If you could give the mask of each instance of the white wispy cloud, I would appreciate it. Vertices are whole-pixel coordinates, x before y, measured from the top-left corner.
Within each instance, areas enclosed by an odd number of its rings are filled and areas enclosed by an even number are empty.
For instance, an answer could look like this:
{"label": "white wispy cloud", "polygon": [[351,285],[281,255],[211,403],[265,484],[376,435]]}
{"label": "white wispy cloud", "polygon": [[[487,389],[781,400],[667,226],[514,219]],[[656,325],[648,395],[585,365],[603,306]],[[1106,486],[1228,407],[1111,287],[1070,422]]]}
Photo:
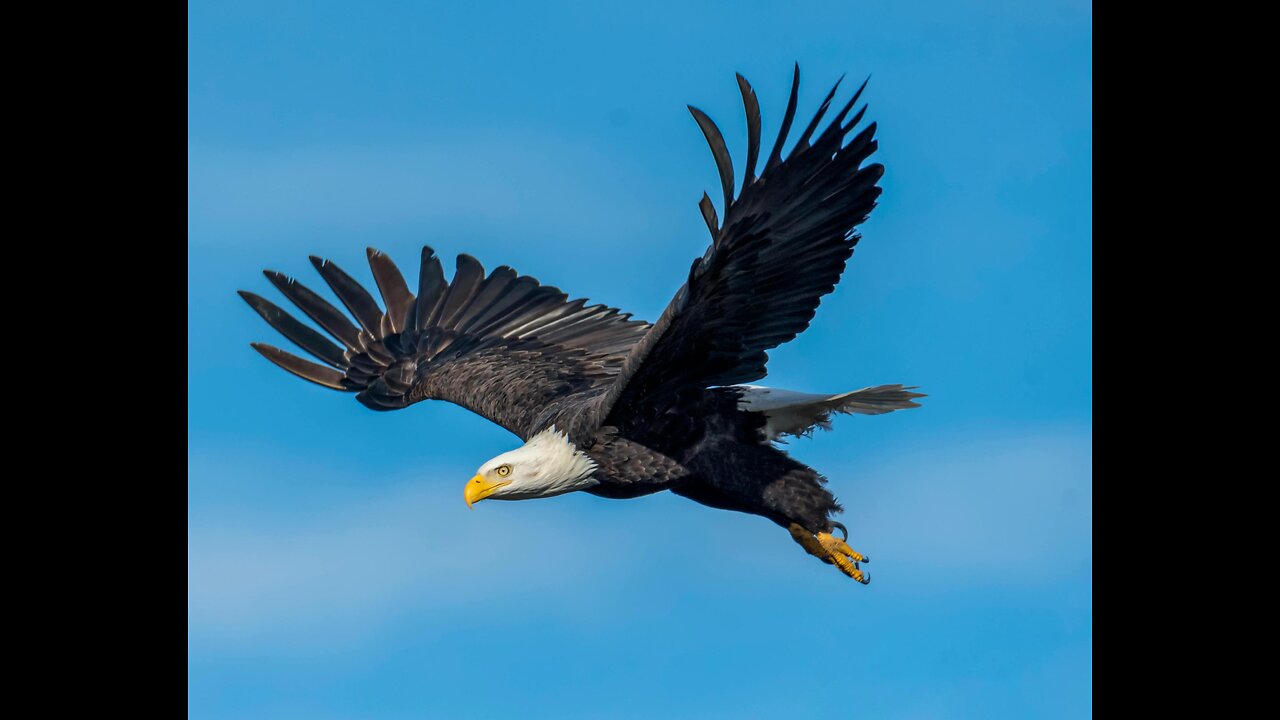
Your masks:
{"label": "white wispy cloud", "polygon": [[921,454],[886,459],[858,472],[876,479],[857,500],[860,535],[873,539],[879,550],[872,563],[878,569],[892,567],[895,575],[914,576],[913,585],[966,583],[1037,584],[1087,575],[1092,553],[1092,440],[1088,428],[1035,429],[944,444]]}
{"label": "white wispy cloud", "polygon": [[[782,531],[761,519],[711,510],[668,494],[625,503],[575,496],[521,503],[485,503],[473,513],[460,511],[462,487],[418,480],[377,487],[302,513],[281,502],[264,511],[203,510],[190,523],[188,545],[188,615],[190,640],[207,645],[265,644],[284,648],[348,642],[377,632],[397,613],[424,613],[456,625],[468,616],[511,611],[571,615],[576,623],[594,623],[593,615],[630,602],[647,602],[701,583],[720,592],[765,593],[783,584],[812,585],[821,592],[842,578],[805,556]],[[1016,590],[1086,580],[1092,549],[1092,446],[1088,428],[1061,428],[937,442],[922,439],[914,448],[858,463],[859,495],[844,497],[853,545],[872,555],[873,593],[930,594],[980,586]],[[205,455],[203,472],[218,474]],[[839,484],[839,468],[824,468],[834,479]]]}
{"label": "white wispy cloud", "polygon": [[[591,557],[592,546],[577,543],[554,524],[509,517],[497,528],[492,518],[469,518],[456,510],[462,503],[460,489],[435,483],[415,488],[398,487],[369,493],[354,504],[331,507],[302,517],[287,510],[239,516],[231,521],[204,520],[188,530],[188,628],[193,640],[212,643],[236,642],[269,636],[303,642],[312,631],[322,631],[330,643],[338,636],[377,630],[380,616],[427,605],[448,612],[504,596],[511,589],[534,600],[560,587],[586,582],[583,575],[599,562]],[[559,563],[534,566],[509,562],[507,548],[517,542],[522,550],[560,559]]]}
{"label": "white wispy cloud", "polygon": [[408,145],[314,146],[264,150],[188,145],[188,220],[224,244],[236,236],[226,231],[249,227],[256,235],[281,229],[370,228],[418,222],[484,218],[487,223],[554,227],[558,233],[572,237],[588,229],[597,233],[600,223],[622,215],[646,223],[646,194],[632,187],[637,169],[625,156],[610,156],[605,149],[507,127],[489,134],[476,129],[466,138],[452,137]]}

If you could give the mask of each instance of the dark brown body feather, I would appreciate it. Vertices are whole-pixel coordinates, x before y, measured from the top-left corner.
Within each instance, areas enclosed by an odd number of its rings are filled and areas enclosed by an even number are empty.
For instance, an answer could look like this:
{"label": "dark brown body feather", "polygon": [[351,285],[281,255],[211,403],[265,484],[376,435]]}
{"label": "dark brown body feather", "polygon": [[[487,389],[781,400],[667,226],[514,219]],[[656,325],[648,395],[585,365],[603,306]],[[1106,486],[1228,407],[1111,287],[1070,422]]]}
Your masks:
{"label": "dark brown body feather", "polygon": [[666,412],[633,419],[621,428],[606,427],[586,450],[599,466],[596,476],[602,484],[586,491],[603,497],[631,498],[667,489],[708,506],[765,516],[784,527],[795,521],[813,532],[831,531],[830,515],[843,510],[825,487],[826,480],[820,474],[760,438],[764,415],[738,410],[738,393],[729,387],[686,391],[677,412]]}
{"label": "dark brown body feather", "polygon": [[845,142],[866,108],[846,120],[862,88],[821,133],[814,135],[835,94],[835,87],[784,158],[783,151],[795,116],[799,76],[797,68],[782,128],[758,178],[761,121],[754,90],[738,76],[747,117],[748,147],[742,190],[735,199],[732,160],[718,128],[702,111],[689,108],[708,141],[720,173],[724,202],[723,225],[707,195],[699,204],[713,244],[691,267],[687,281],[652,327],[602,305],[589,306],[502,266],[486,276],[477,260],[462,254],[452,281],[447,281],[431,248],[424,248],[416,296],[389,258],[370,248],[369,260],[384,307],[333,263],[312,258],[318,271],[356,322],[308,289],[279,273],[266,273],[276,287],[340,345],[253,293],[240,293],[268,323],[323,364],[314,363],[267,345],[253,344],[260,353],[288,371],[329,388],[357,392],[359,401],[377,410],[398,409],[427,398],[451,401],[478,413],[525,439],[554,423],[597,462],[598,485],[587,491],[605,497],[630,498],[667,489],[709,506],[763,515],[784,526],[797,522],[812,531],[830,531],[839,507],[820,474],[762,440],[763,414],[739,410],[737,391],[724,386],[763,378],[768,351],[806,329],[823,295],[833,291],[859,238],[855,230],[875,205],[882,165],[861,163],[875,150],[874,123]]}

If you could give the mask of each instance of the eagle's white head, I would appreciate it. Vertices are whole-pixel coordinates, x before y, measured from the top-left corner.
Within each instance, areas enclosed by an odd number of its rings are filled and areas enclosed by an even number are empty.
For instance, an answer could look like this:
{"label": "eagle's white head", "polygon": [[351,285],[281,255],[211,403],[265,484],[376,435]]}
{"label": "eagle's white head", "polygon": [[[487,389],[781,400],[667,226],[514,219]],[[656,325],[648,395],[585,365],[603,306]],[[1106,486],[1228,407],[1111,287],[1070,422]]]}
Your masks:
{"label": "eagle's white head", "polygon": [[590,487],[599,483],[591,476],[596,468],[595,462],[569,442],[567,435],[552,426],[531,437],[522,447],[499,455],[483,464],[465,487],[465,499],[469,507],[483,499],[519,500],[553,496]]}

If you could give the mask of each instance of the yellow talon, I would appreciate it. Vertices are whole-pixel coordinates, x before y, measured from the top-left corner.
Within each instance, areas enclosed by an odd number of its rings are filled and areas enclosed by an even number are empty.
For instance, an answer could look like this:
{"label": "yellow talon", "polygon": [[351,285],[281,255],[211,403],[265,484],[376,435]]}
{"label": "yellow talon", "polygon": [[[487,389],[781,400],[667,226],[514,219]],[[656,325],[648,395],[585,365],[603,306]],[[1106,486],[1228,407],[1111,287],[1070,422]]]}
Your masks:
{"label": "yellow talon", "polygon": [[843,540],[828,533],[819,533],[817,537],[822,546],[830,553],[838,553],[842,555],[846,555],[854,562],[866,562],[867,558],[853,549]]}
{"label": "yellow talon", "polygon": [[854,550],[843,540],[829,533],[811,534],[801,526],[793,523],[788,529],[793,538],[799,544],[809,553],[829,564],[835,565],[841,572],[862,584],[869,584],[869,575],[860,569],[858,563],[868,561],[867,557]]}

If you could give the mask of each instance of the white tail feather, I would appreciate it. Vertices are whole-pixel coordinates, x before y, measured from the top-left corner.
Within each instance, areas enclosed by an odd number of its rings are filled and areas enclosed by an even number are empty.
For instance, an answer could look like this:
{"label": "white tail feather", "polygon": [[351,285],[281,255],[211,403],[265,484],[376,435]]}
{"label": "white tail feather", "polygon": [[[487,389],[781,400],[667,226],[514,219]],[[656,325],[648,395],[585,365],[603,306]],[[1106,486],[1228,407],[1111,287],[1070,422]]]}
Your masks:
{"label": "white tail feather", "polygon": [[763,431],[766,441],[773,441],[783,435],[804,436],[812,433],[815,428],[830,430],[833,412],[876,415],[920,406],[913,399],[925,396],[911,391],[916,388],[897,384],[876,386],[834,395],[814,394],[750,385],[734,386],[741,391],[739,406],[744,411],[763,413],[767,419]]}

